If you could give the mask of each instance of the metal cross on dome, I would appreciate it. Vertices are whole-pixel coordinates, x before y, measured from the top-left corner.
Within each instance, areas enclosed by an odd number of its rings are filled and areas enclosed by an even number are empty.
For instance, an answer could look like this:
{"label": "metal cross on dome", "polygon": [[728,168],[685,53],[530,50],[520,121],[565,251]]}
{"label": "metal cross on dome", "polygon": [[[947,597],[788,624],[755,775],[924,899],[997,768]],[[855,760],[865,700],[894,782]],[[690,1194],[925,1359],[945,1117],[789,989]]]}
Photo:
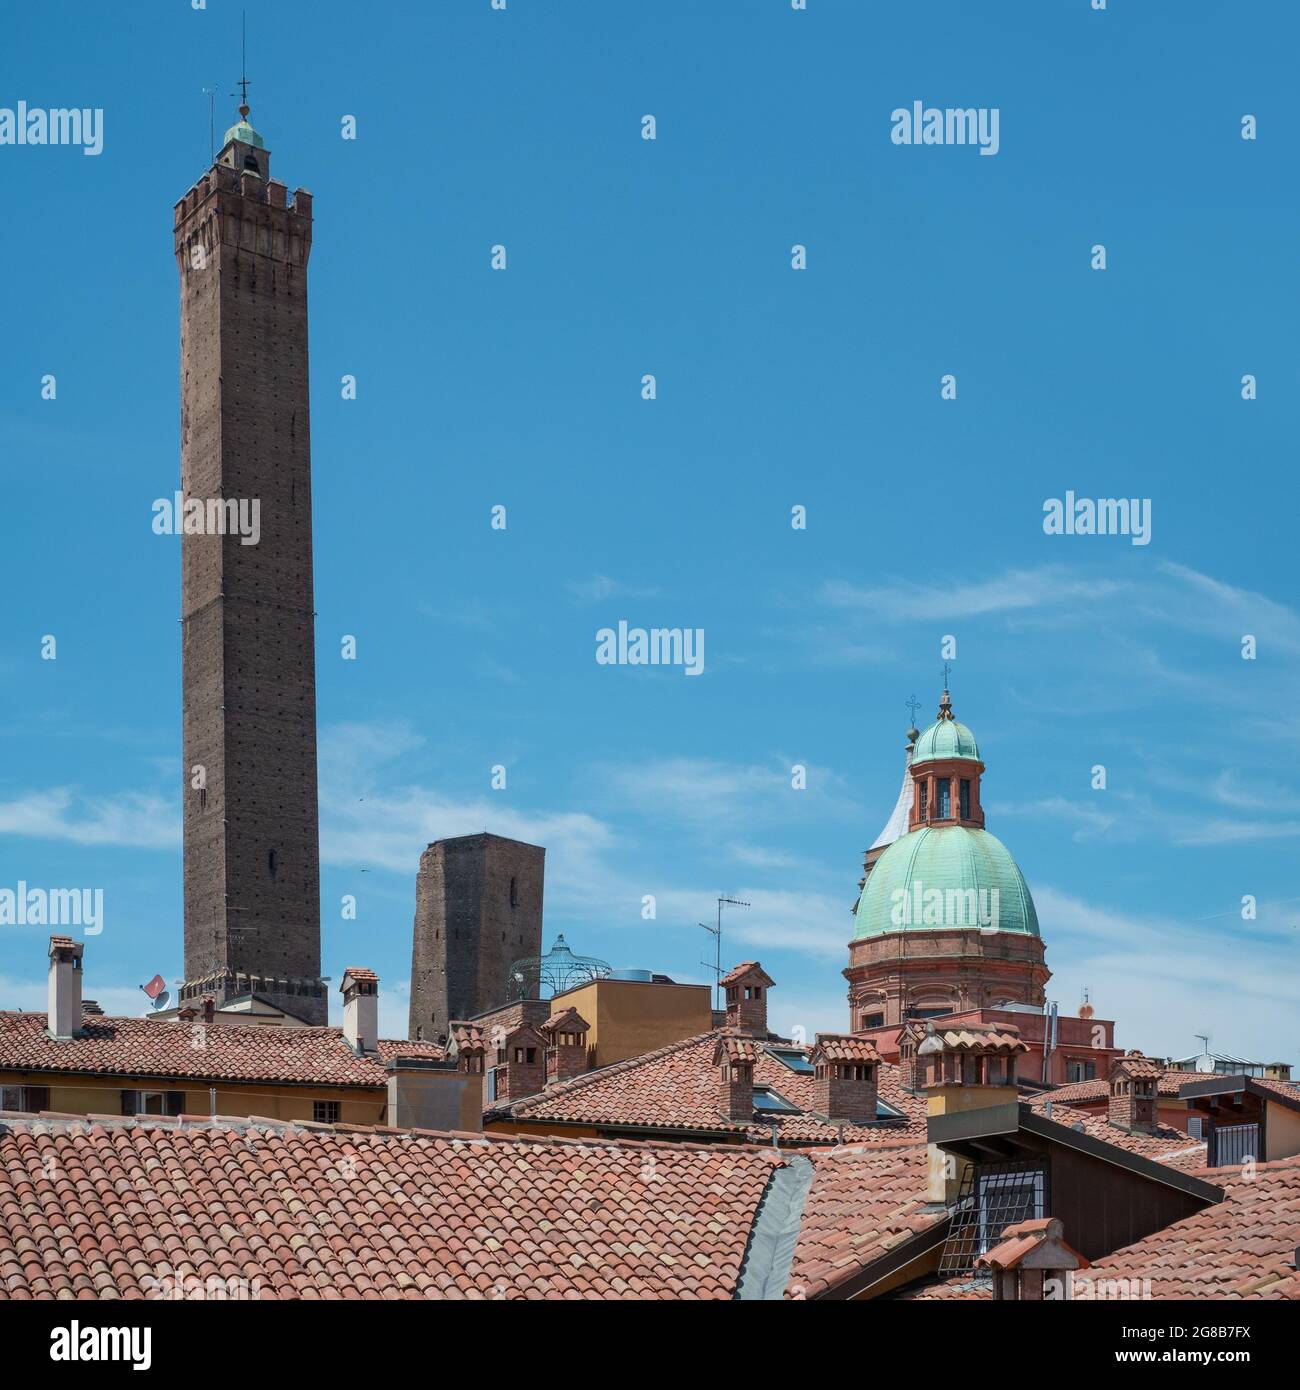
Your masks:
{"label": "metal cross on dome", "polygon": [[923,706],[913,693],[910,699],[906,704],[910,711],[913,726],[915,726],[916,720],[916,712]]}

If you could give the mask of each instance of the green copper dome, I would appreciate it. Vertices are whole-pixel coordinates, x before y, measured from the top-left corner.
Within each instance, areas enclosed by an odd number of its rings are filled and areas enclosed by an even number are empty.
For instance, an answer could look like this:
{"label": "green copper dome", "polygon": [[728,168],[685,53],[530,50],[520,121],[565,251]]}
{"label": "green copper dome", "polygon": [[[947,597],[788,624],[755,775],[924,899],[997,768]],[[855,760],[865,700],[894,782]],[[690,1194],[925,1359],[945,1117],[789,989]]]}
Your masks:
{"label": "green copper dome", "polygon": [[263,137],[242,117],[239,122],[226,131],[223,143],[229,143],[233,139],[260,149],[265,149]]}
{"label": "green copper dome", "polygon": [[869,875],[855,915],[855,940],[897,931],[972,927],[1039,936],[1035,907],[1023,876],[1006,847],[989,832],[960,825],[916,829],[890,845],[876,862]]}
{"label": "green copper dome", "polygon": [[917,740],[912,759],[913,766],[921,762],[953,758],[981,761],[979,750],[974,734],[966,725],[950,717],[937,721],[924,731]]}

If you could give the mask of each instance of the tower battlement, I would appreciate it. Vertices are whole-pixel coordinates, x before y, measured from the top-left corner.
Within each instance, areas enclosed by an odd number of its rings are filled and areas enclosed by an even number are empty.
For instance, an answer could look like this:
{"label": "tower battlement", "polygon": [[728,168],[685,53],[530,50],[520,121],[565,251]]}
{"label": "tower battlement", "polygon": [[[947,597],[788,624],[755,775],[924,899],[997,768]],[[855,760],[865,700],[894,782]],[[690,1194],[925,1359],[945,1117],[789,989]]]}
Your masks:
{"label": "tower battlement", "polygon": [[285,183],[217,163],[174,204],[174,248],[179,269],[202,269],[218,245],[261,255],[286,264],[305,267],[309,259],[312,237],[313,195],[303,188],[294,189],[291,200]]}

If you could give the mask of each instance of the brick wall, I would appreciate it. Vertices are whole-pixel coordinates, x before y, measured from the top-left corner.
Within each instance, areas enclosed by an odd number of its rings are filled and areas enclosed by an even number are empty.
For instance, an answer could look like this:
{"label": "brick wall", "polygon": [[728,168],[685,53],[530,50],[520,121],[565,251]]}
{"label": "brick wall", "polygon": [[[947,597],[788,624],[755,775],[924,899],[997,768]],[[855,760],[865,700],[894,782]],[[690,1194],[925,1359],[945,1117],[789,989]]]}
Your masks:
{"label": "brick wall", "polygon": [[[326,1023],[327,1005],[321,970],[306,267],[311,241],[310,196],[285,207],[283,184],[268,189],[262,180],[215,167],[176,208],[175,237],[181,294],[181,489],[186,498],[259,501],[261,541],[243,546],[238,535],[184,535],[181,540],[185,998],[211,992],[219,1003],[238,992],[237,974],[257,982],[253,987],[307,1022]],[[191,786],[195,765],[205,768],[206,786]]]}
{"label": "brick wall", "polygon": [[420,1027],[428,1040],[445,1035],[449,1019],[469,1019],[506,1002],[512,992],[508,966],[521,958],[541,955],[545,849],[487,834],[436,841],[422,854],[417,879],[412,956],[410,1036]]}

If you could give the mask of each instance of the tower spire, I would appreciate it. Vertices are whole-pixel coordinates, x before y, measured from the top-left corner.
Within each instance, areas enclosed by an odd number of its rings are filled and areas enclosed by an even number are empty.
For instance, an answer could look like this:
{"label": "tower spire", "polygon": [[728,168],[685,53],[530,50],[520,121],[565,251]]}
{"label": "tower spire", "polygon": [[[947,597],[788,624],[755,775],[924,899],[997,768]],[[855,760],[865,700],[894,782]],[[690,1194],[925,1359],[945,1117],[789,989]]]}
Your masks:
{"label": "tower spire", "polygon": [[238,109],[242,119],[246,121],[250,110],[247,99],[247,89],[250,84],[246,76],[246,11],[241,11],[241,78],[238,84],[241,88],[241,103]]}
{"label": "tower spire", "polygon": [[949,692],[950,663],[945,661],[943,671],[943,689],[937,719],[942,720],[953,720],[951,696]]}

